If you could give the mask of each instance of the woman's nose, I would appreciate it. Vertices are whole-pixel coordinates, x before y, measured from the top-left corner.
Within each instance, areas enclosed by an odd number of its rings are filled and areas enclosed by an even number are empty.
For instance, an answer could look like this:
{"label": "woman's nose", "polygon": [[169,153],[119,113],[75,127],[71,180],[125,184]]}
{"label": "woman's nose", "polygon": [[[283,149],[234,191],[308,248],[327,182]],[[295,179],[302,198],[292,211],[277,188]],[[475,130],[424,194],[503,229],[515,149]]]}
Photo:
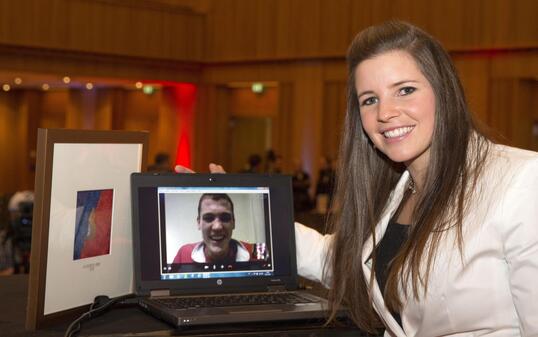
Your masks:
{"label": "woman's nose", "polygon": [[389,99],[384,101],[380,101],[377,107],[378,107],[378,120],[382,122],[387,122],[391,119],[400,115],[400,111],[398,107],[392,102],[391,103]]}

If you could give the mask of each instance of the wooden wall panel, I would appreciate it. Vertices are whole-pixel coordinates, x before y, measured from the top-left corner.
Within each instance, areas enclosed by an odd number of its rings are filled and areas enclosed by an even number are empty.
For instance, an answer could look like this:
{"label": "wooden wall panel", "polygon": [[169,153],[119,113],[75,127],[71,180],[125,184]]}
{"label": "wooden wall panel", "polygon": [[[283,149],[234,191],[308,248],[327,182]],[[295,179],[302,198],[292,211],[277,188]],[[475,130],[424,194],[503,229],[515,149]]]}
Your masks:
{"label": "wooden wall panel", "polygon": [[376,2],[366,1],[351,1],[349,9],[349,14],[351,17],[349,25],[348,36],[348,43],[350,43],[357,33],[367,27],[375,23],[375,21],[372,15],[373,10],[372,8]]}
{"label": "wooden wall panel", "polygon": [[538,2],[534,0],[519,0],[515,1],[507,0],[492,0],[490,1],[482,0],[482,30],[480,35],[483,46],[501,46],[507,48],[511,48],[535,46],[538,38],[538,26],[536,23],[536,13],[538,13]]}
{"label": "wooden wall panel", "polygon": [[229,107],[230,115],[236,117],[275,117],[278,113],[278,89],[275,85],[271,87],[266,87],[263,93],[259,94],[253,93],[250,87],[240,88],[232,88],[230,91]]}
{"label": "wooden wall panel", "polygon": [[18,99],[18,113],[22,116],[27,116],[27,121],[25,125],[19,124],[20,126],[17,135],[20,139],[18,151],[26,154],[18,164],[20,168],[18,172],[19,183],[16,190],[32,190],[34,185],[36,161],[37,135],[37,130],[42,113],[41,109],[43,96],[41,91],[33,90],[27,90],[17,93]]}
{"label": "wooden wall panel", "polygon": [[57,51],[45,49],[37,49],[0,45],[0,59],[1,69],[14,72],[51,74],[60,77],[68,74],[72,77],[101,78],[118,78],[138,80],[156,80],[198,83],[200,76],[200,63],[180,63],[172,61],[144,59],[115,56],[109,56],[86,53]]}
{"label": "wooden wall panel", "polygon": [[538,78],[538,50],[531,51],[513,52],[497,53],[492,52],[491,77],[494,78],[534,78],[534,79]]}
{"label": "wooden wall panel", "polygon": [[368,1],[336,0],[332,1],[312,0],[207,0],[198,5],[191,1],[141,0],[136,1],[112,0],[21,0],[0,2],[0,44],[69,51],[181,61],[236,61],[343,56],[348,44],[357,32],[369,25],[394,18],[407,20],[423,28],[441,40],[447,48],[455,50],[503,48],[534,48],[538,46],[538,31],[533,15],[538,12],[538,2],[534,0],[454,0],[448,1],[410,0],[384,0]]}
{"label": "wooden wall panel", "polygon": [[512,120],[511,137],[510,137],[512,144],[518,147],[537,150],[533,147],[534,139],[533,131],[534,121],[534,117],[537,113],[538,107],[534,105],[533,88],[537,85],[538,81],[534,80],[528,80],[520,79],[512,85],[516,86],[517,95],[511,95],[512,107],[510,111],[510,119]]}
{"label": "wooden wall panel", "polygon": [[320,135],[323,139],[322,146],[320,153],[324,156],[328,156],[333,159],[338,157],[340,141],[341,141],[343,126],[346,110],[346,82],[325,82],[324,87],[324,95],[322,123],[323,127]]}
{"label": "wooden wall panel", "polygon": [[321,146],[323,139],[321,129],[323,102],[322,67],[319,63],[306,63],[294,69],[296,80],[294,84],[294,102],[292,130],[292,160],[298,160],[302,163],[304,171],[305,169],[315,181],[318,171]]}
{"label": "wooden wall panel", "polygon": [[489,93],[490,59],[486,57],[466,56],[460,56],[456,55],[453,59],[463,85],[470,108],[477,118],[484,123],[488,123]]}
{"label": "wooden wall panel", "polygon": [[[33,170],[35,158],[31,158],[32,149],[35,149],[35,137],[31,136],[32,121],[35,121],[35,102],[40,98],[19,92],[11,92],[7,93],[1,92],[0,98],[0,194],[11,194],[20,190],[32,189],[33,185]],[[22,106],[20,102],[25,102]]]}
{"label": "wooden wall panel", "polygon": [[[266,145],[267,141],[266,135],[270,118],[250,117],[230,117],[227,124],[229,132],[229,147],[227,153],[228,157],[227,172],[240,172],[247,168],[248,159],[252,154],[258,154],[262,159],[267,149]],[[261,168],[264,167],[262,162]]]}
{"label": "wooden wall panel", "polygon": [[[322,140],[319,135],[322,124],[323,94],[323,80],[324,68],[322,63],[315,62],[278,63],[252,65],[248,66],[232,65],[217,66],[204,72],[204,81],[213,83],[210,87],[217,88],[225,86],[227,82],[238,82],[265,81],[278,83],[278,115],[274,118],[272,145],[276,153],[283,155],[283,165],[286,170],[291,170],[293,159],[303,161],[306,170],[313,174],[317,173]],[[232,98],[230,92],[222,91],[220,101],[211,102],[217,98],[209,93],[201,93],[200,99],[206,102],[198,113],[211,115],[216,112],[204,111],[208,109],[222,109],[227,100]],[[195,129],[207,128],[208,119],[201,119],[196,122]],[[229,107],[227,111],[220,111],[221,116],[226,120],[230,114]],[[227,152],[226,147],[222,151]]]}
{"label": "wooden wall panel", "polygon": [[215,150],[211,146],[208,139],[207,134],[208,127],[201,127],[206,123],[212,120],[212,112],[214,112],[216,103],[215,96],[216,87],[214,86],[201,84],[197,89],[197,93],[196,112],[194,116],[193,141],[192,151],[193,159],[193,169],[198,172],[207,172],[209,163],[214,161],[213,154]]}
{"label": "wooden wall panel", "polygon": [[41,100],[41,116],[39,124],[39,128],[66,128],[66,107],[68,100],[68,91],[50,91],[43,94]]}
{"label": "wooden wall panel", "polygon": [[[160,91],[160,99],[158,103],[158,132],[153,139],[154,143],[155,154],[159,152],[163,152],[169,154],[171,162],[175,162],[178,143],[178,138],[181,128],[182,121],[179,119],[176,92],[168,87]],[[149,157],[150,161],[154,158],[153,157]]]}
{"label": "wooden wall panel", "polygon": [[492,102],[490,119],[490,123],[493,128],[500,133],[502,142],[518,147],[527,148],[532,147],[533,139],[532,131],[533,123],[533,117],[532,96],[532,88],[527,81],[523,81],[515,79],[501,79],[497,80],[493,80],[491,85],[492,97]]}
{"label": "wooden wall panel", "polygon": [[188,9],[180,4],[154,4],[150,1],[142,0],[134,2],[106,0],[99,1],[81,0],[21,0],[19,1],[1,1],[0,6],[0,43],[4,44],[40,48],[76,51],[137,57],[191,61],[200,60],[203,55],[202,41],[205,34],[205,15]]}
{"label": "wooden wall panel", "polygon": [[350,32],[349,34],[350,21],[355,20],[355,19],[349,9],[353,0],[335,0],[331,1],[320,1],[320,25],[319,34],[320,43],[318,53],[324,56],[339,56],[344,55],[350,42]]}
{"label": "wooden wall panel", "polygon": [[114,119],[113,108],[113,103],[111,90],[101,90],[97,98],[96,107],[93,115],[94,119],[94,124],[93,128],[97,130],[110,130],[114,129],[113,124]]}
{"label": "wooden wall panel", "polygon": [[[215,65],[206,68],[203,74],[203,80],[209,86],[225,86],[228,82],[271,81],[279,83],[279,114],[275,122],[276,130],[273,136],[273,146],[276,152],[283,155],[285,169],[290,171],[293,158],[304,159],[306,171],[316,174],[318,163],[317,159],[322,155],[336,156],[339,143],[345,108],[346,82],[347,78],[345,61],[328,59],[318,62],[278,61],[241,64],[237,63]],[[506,88],[499,84],[492,86],[493,81],[503,79],[516,80],[538,78],[535,71],[538,60],[536,53],[528,51],[512,52],[483,52],[466,51],[454,52],[452,56],[461,78],[471,109],[482,122],[493,127],[493,130],[508,137],[503,142],[508,142],[513,138],[520,146],[531,147],[516,139],[514,130],[528,130],[532,125],[532,121],[527,119],[518,120],[514,111],[515,107],[513,100],[525,101],[510,95],[514,94],[514,87]],[[532,103],[519,104],[517,109],[532,111]]]}
{"label": "wooden wall panel", "polygon": [[217,53],[225,58],[236,58],[238,52],[243,53],[248,58],[254,58],[256,54],[256,45],[257,31],[256,27],[257,17],[257,2],[251,1],[241,3],[238,1],[228,1],[224,2],[214,2],[212,11],[213,19],[210,24],[210,29],[212,29],[214,34],[208,39],[209,45],[209,53],[213,54]]}
{"label": "wooden wall panel", "polygon": [[66,24],[67,14],[67,7],[62,2],[57,0],[49,1],[42,1],[23,0],[19,1],[0,1],[0,23],[1,21],[0,40],[3,43],[17,45],[50,47],[60,47],[66,45],[67,39],[68,28]]}
{"label": "wooden wall panel", "polygon": [[320,33],[321,29],[323,29],[320,18],[322,0],[296,0],[291,2],[290,30],[287,33],[291,40],[292,47],[291,51],[291,55],[317,56],[321,48]]}
{"label": "wooden wall panel", "polygon": [[331,56],[344,56],[348,45],[357,32],[370,25],[379,23],[390,19],[399,19],[408,21],[424,29],[437,38],[450,50],[466,50],[506,48],[538,48],[538,29],[532,16],[538,12],[538,2],[534,0],[453,0],[449,1],[409,0],[387,0],[365,1],[339,0],[332,1],[310,0],[277,0],[273,1],[261,0],[212,0],[212,10],[207,13],[208,27],[207,31],[208,51],[207,60],[212,62],[258,60],[317,58]]}
{"label": "wooden wall panel", "polygon": [[277,0],[264,0],[257,6],[256,17],[256,47],[258,55],[270,55],[274,57],[277,53],[276,36],[279,34],[274,31],[275,27],[275,23],[277,19],[276,10],[278,2]]}
{"label": "wooden wall panel", "polygon": [[291,145],[293,132],[294,132],[293,124],[294,89],[293,83],[288,82],[284,82],[279,85],[279,107],[278,116],[274,119],[273,136],[273,149],[275,153],[282,156],[282,169],[286,172],[290,172],[292,168],[291,158],[293,158],[293,154]]}
{"label": "wooden wall panel", "polygon": [[195,118],[193,154],[194,170],[202,172],[208,172],[208,163],[217,163],[222,164],[226,169],[230,155],[229,150],[228,123],[229,119],[228,102],[229,96],[227,87],[219,85],[217,86],[202,86],[198,89],[197,102],[198,109]]}
{"label": "wooden wall panel", "polygon": [[158,148],[159,144],[159,111],[160,91],[156,91],[153,95],[146,95],[139,91],[123,90],[124,100],[123,110],[127,112],[124,116],[124,123],[122,129],[134,131],[141,130],[149,131],[149,141],[148,162],[151,163],[155,155],[159,150]]}
{"label": "wooden wall panel", "polygon": [[[519,86],[538,77],[538,33],[533,15],[538,12],[538,2],[534,0],[470,0],[432,1],[386,0],[366,1],[344,0],[206,0],[199,4],[193,0],[22,0],[18,1],[0,1],[0,61],[6,69],[78,74],[86,76],[157,79],[200,83],[193,144],[194,168],[205,172],[210,161],[226,164],[230,161],[228,127],[230,96],[228,86],[231,82],[269,81],[278,83],[278,109],[273,126],[273,141],[276,152],[283,155],[285,168],[290,169],[293,158],[302,158],[308,171],[316,174],[319,156],[334,152],[338,142],[337,126],[345,101],[346,68],[344,58],[347,46],[355,34],[366,26],[392,18],[409,20],[430,32],[452,51],[472,108],[482,120],[511,135],[518,130],[526,130],[530,120],[515,126],[514,108],[524,112],[528,99],[537,91]],[[152,132],[150,157],[159,150],[175,149],[178,129],[181,125],[169,100],[148,103],[164,93],[142,98],[122,89],[112,89],[105,93],[96,91],[93,98],[72,95],[60,100],[61,109],[55,108],[54,93],[36,93],[29,104],[19,102],[15,110],[38,114],[27,122],[50,127],[89,127],[107,129],[146,129]],[[508,48],[517,48],[520,52],[507,52]]]}
{"label": "wooden wall panel", "polygon": [[[292,7],[291,1],[281,0],[275,0],[276,8],[274,8],[275,13],[274,15],[275,19],[268,28],[265,28],[265,30],[273,32],[273,37],[271,38],[276,46],[275,51],[271,54],[271,53],[258,55],[261,59],[266,55],[270,55],[275,58],[289,58],[293,56],[292,51],[294,47],[291,37],[293,33],[293,28],[292,24],[294,17],[291,9]],[[303,20],[306,19],[306,16],[302,16]],[[208,20],[210,20],[212,16],[208,16]]]}
{"label": "wooden wall panel", "polygon": [[20,153],[17,153],[19,142],[21,139],[17,132],[19,121],[16,105],[13,97],[5,93],[0,93],[0,147],[3,151],[0,151],[0,161],[3,163],[0,166],[0,193],[14,193],[17,189],[17,163],[22,161]]}
{"label": "wooden wall panel", "polygon": [[96,123],[97,99],[98,99],[100,90],[95,89],[93,90],[71,90],[67,91],[68,97],[65,108],[66,110],[66,118],[64,127],[72,129],[94,129]]}
{"label": "wooden wall panel", "polygon": [[150,130],[150,160],[159,151],[167,152],[174,158],[177,144],[179,124],[175,99],[165,100],[158,90],[153,96],[144,95],[141,91],[118,89],[103,90],[53,90],[46,92],[39,90],[13,90],[8,93],[0,92],[0,193],[11,193],[20,190],[33,188],[34,178],[32,167],[35,167],[35,156],[37,128],[53,128]]}

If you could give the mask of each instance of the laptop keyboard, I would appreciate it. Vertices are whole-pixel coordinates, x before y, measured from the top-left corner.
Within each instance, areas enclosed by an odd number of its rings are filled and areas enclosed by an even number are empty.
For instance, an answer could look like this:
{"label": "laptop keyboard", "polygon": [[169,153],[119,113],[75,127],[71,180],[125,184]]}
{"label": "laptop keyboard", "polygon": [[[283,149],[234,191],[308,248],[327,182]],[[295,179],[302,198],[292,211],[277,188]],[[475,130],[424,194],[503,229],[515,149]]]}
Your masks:
{"label": "laptop keyboard", "polygon": [[295,293],[277,293],[273,294],[249,294],[233,295],[215,296],[193,297],[163,298],[165,299],[153,299],[171,309],[184,309],[193,308],[216,307],[242,306],[247,305],[289,304],[302,304],[316,302],[313,300]]}

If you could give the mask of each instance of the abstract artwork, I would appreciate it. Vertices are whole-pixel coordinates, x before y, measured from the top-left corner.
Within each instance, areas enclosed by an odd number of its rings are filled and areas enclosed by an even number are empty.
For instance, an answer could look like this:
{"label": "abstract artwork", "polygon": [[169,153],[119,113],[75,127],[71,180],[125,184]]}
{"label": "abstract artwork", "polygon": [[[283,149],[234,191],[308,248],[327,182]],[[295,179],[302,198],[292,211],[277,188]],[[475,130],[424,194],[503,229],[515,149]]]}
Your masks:
{"label": "abstract artwork", "polygon": [[28,291],[26,326],[29,331],[64,322],[69,322],[88,310],[97,295],[116,297],[133,293],[133,250],[132,245],[130,175],[134,172],[140,172],[146,168],[149,133],[136,131],[55,129],[43,129],[39,128],[37,138],[35,197],[32,232],[31,264]]}
{"label": "abstract artwork", "polygon": [[110,249],[111,227],[113,199],[113,189],[107,189],[103,190],[77,191],[76,217],[73,259],[76,260],[110,254]]}

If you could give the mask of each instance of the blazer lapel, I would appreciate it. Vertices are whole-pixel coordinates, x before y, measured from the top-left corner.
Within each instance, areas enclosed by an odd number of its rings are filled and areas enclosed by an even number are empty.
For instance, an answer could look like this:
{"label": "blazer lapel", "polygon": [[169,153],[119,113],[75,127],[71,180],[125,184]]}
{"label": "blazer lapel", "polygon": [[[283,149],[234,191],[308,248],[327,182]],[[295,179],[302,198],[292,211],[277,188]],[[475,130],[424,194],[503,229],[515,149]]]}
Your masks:
{"label": "blazer lapel", "polygon": [[[376,243],[379,243],[386,230],[390,220],[396,211],[403,197],[409,177],[408,171],[405,171],[402,175],[396,186],[392,192],[388,201],[387,206],[381,219],[375,229]],[[390,312],[386,307],[381,290],[380,289],[377,280],[374,280],[373,287],[371,291],[373,302],[373,306],[380,316],[384,323],[395,336],[402,337],[406,337],[406,336],[402,328],[396,321]],[[365,243],[362,253],[362,267],[365,278],[368,282],[370,279],[372,271],[372,265],[370,257],[372,253],[374,248],[375,250],[373,236],[370,236],[368,240]]]}

